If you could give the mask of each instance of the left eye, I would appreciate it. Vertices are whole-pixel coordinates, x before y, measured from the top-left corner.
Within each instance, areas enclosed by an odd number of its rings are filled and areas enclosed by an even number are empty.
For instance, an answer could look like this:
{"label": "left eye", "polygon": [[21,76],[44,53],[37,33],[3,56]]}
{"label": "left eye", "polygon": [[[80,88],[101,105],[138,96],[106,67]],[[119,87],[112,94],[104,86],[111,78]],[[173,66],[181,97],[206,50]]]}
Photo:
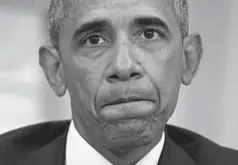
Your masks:
{"label": "left eye", "polygon": [[93,45],[97,45],[103,43],[107,43],[107,41],[98,35],[92,35],[88,37],[83,43],[83,45],[87,45],[88,46]]}
{"label": "left eye", "polygon": [[162,34],[158,33],[156,30],[152,29],[148,29],[144,30],[140,35],[140,38],[148,40],[154,40],[159,38]]}

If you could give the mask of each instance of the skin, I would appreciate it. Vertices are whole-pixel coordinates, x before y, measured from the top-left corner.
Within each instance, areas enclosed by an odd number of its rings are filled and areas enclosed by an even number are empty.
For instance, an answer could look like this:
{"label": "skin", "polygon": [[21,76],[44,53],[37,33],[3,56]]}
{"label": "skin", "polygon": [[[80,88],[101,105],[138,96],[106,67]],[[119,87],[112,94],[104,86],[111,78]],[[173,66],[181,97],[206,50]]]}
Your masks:
{"label": "skin", "polygon": [[[177,18],[170,5],[168,0],[135,0],[131,1],[125,0],[67,0],[66,5],[67,16],[62,22],[60,33],[59,50],[47,45],[42,46],[39,51],[40,57],[40,64],[50,85],[58,96],[63,96],[68,89],[71,100],[72,117],[74,124],[79,134],[92,146],[113,164],[122,165],[135,164],[144,156],[160,141],[165,125],[172,114],[176,106],[181,82],[186,85],[190,84],[197,71],[202,55],[202,46],[199,34],[191,34],[182,39],[179,24]],[[95,23],[95,22],[104,20],[105,26],[96,26],[95,24],[91,26],[92,30],[81,33],[77,33],[82,26],[89,22]],[[142,24],[134,21],[139,18],[150,18],[152,17],[161,20],[168,28],[159,24],[150,24],[146,21]]]}

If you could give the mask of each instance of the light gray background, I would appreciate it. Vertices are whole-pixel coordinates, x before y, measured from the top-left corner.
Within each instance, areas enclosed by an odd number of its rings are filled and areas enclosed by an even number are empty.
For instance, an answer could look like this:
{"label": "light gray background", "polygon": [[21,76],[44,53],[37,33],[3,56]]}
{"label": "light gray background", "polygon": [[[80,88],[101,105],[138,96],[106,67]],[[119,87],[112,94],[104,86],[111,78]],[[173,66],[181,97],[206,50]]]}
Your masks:
{"label": "light gray background", "polygon": [[[188,0],[190,8],[190,32],[198,32],[202,35],[204,47],[204,54],[198,74],[194,80],[192,85],[188,87],[182,87],[177,108],[173,116],[170,121],[170,123],[191,129],[223,145],[238,149],[238,110],[237,106],[238,100],[238,38],[238,0]],[[46,29],[47,25],[46,18],[46,12],[48,5],[48,1],[40,0],[0,0],[0,133],[16,128],[34,123],[52,120],[65,119],[70,118],[70,108],[68,95],[63,98],[57,98],[48,85],[38,64],[38,49],[40,45],[48,42]]]}

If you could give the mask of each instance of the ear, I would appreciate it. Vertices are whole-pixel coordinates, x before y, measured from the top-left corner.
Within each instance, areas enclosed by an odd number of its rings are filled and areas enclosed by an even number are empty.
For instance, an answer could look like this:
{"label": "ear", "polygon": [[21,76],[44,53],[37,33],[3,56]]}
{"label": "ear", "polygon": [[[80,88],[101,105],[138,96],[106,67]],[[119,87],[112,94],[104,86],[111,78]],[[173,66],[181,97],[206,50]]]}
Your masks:
{"label": "ear", "polygon": [[182,75],[182,83],[185,85],[190,85],[194,76],[195,76],[199,67],[200,61],[202,57],[203,51],[202,45],[202,41],[200,35],[196,33],[195,33],[185,37],[183,40],[183,51],[184,58],[183,56],[184,62],[184,69]]}
{"label": "ear", "polygon": [[64,82],[64,78],[63,67],[58,51],[53,47],[49,46],[41,46],[39,50],[39,61],[41,68],[42,68],[47,79],[49,84],[56,94],[56,95],[61,96],[63,96],[65,93],[67,88]]}

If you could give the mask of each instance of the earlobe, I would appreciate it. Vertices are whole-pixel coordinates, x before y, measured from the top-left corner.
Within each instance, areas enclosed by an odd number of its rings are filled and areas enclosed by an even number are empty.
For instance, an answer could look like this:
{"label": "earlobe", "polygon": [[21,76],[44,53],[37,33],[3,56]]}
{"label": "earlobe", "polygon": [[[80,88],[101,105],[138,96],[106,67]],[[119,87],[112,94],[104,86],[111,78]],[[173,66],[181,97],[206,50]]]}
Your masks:
{"label": "earlobe", "polygon": [[184,64],[184,69],[182,75],[182,82],[184,85],[188,85],[191,84],[193,78],[196,74],[199,67],[199,66],[203,53],[202,43],[200,35],[196,33],[189,35],[184,38],[183,43]]}
{"label": "earlobe", "polygon": [[61,96],[63,96],[65,93],[67,88],[64,82],[64,75],[62,63],[58,52],[56,49],[50,46],[41,46],[39,50],[39,62],[42,69],[46,77],[49,84],[56,94],[56,95]]}

